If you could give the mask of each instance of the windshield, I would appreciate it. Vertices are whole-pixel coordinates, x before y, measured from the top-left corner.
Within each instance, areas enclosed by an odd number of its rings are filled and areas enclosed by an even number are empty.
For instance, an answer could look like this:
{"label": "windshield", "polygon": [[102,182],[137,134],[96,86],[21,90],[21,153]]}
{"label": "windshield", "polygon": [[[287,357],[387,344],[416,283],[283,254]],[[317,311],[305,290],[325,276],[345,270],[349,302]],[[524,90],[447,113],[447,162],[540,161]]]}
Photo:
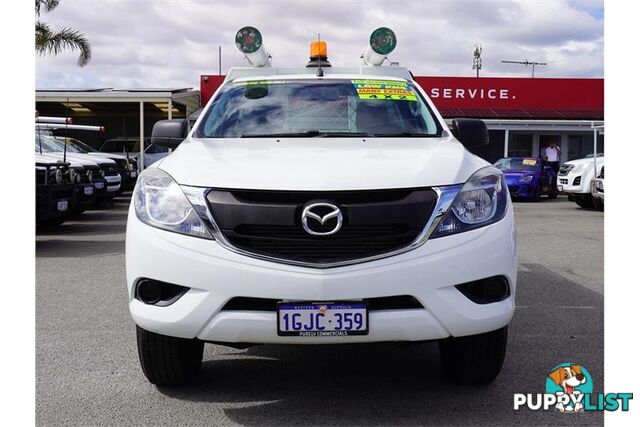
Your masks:
{"label": "windshield", "polygon": [[404,81],[374,80],[318,79],[314,80],[280,80],[248,81],[226,84],[210,106],[194,135],[198,137],[213,138],[324,136],[407,136],[436,137],[441,135],[441,128],[428,106],[413,85]]}
{"label": "windshield", "polygon": [[[74,138],[66,138],[67,144],[67,149],[76,152],[84,153],[95,152],[96,150],[92,147],[85,143]],[[62,141],[64,141],[64,138],[58,138]]]}
{"label": "windshield", "polygon": [[100,147],[99,151],[109,153],[136,153],[140,151],[139,144],[139,140],[135,139],[129,140],[108,140]]}
{"label": "windshield", "polygon": [[495,163],[495,167],[502,170],[534,171],[537,169],[538,159],[534,158],[507,158],[499,160]]}
{"label": "windshield", "polygon": [[[64,143],[52,136],[44,135],[35,135],[35,151],[40,153],[40,148],[42,148],[42,152],[60,152],[64,151]],[[75,150],[69,149],[69,145],[67,152],[76,152]]]}

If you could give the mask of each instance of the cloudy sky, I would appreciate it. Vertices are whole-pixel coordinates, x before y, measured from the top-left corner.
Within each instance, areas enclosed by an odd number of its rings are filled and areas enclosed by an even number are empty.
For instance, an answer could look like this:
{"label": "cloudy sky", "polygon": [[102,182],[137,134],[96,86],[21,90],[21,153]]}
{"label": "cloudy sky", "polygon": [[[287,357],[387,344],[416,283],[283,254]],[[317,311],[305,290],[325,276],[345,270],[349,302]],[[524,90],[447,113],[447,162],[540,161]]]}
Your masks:
{"label": "cloudy sky", "polygon": [[483,76],[527,76],[530,70],[518,65],[501,64],[501,60],[534,60],[548,62],[548,66],[535,68],[538,77],[602,77],[604,72],[604,0],[431,0],[427,1],[289,0],[256,1],[252,0],[219,1],[209,0],[61,0],[57,10],[42,15],[41,20],[54,26],[67,26],[80,31],[89,39],[93,48],[93,60],[83,69],[76,65],[77,54],[62,54],[56,57],[38,57],[36,61],[36,87],[197,87],[200,74],[216,74],[218,70],[218,46],[222,45],[223,74],[228,67],[245,65],[244,59],[234,46],[235,31],[245,25],[255,26],[262,32],[265,46],[273,58],[273,65],[303,65],[308,58],[308,44],[319,32],[328,45],[329,58],[334,65],[356,65],[372,30],[380,26],[388,26],[396,32],[399,45],[389,58],[407,66],[417,75],[472,76],[471,62],[474,44],[483,44]]}

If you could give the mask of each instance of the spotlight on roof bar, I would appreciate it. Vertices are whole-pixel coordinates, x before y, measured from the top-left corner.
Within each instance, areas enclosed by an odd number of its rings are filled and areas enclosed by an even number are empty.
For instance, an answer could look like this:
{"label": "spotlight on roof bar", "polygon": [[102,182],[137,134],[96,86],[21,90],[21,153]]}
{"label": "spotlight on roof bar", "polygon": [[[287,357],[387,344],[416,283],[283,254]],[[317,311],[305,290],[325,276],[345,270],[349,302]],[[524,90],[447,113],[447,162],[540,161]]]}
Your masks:
{"label": "spotlight on roof bar", "polygon": [[310,57],[306,67],[331,67],[327,54],[327,46],[325,41],[320,40],[316,40],[311,42],[310,49]]}
{"label": "spotlight on roof bar", "polygon": [[395,49],[397,42],[395,33],[390,29],[386,27],[381,27],[376,29],[371,33],[369,45],[362,57],[363,61],[363,65],[370,66],[380,66],[391,52]]}
{"label": "spotlight on roof bar", "polygon": [[249,26],[245,26],[238,31],[235,37],[235,42],[238,49],[243,53],[250,64],[254,67],[259,67],[270,66],[269,61],[270,57],[263,45],[263,42],[261,34],[256,28]]}

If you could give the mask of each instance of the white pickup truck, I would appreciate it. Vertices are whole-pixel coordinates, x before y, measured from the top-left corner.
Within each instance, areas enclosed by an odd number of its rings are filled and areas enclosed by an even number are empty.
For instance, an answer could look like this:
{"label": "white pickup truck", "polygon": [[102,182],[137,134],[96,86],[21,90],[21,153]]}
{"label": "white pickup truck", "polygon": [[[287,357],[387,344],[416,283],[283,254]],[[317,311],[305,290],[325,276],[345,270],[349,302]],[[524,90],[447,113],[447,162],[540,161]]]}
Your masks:
{"label": "white pickup truck", "polygon": [[482,120],[454,119],[451,131],[430,99],[405,67],[381,65],[395,45],[395,34],[384,27],[373,32],[361,66],[331,67],[323,41],[313,41],[308,65],[291,68],[270,67],[270,56],[263,50],[261,34],[249,26],[239,31],[235,42],[255,68],[232,68],[190,132],[185,119],[159,121],[153,128],[152,143],[176,148],[173,153],[145,169],[138,178],[129,212],[126,233],[126,268],[130,312],[136,324],[139,359],[145,376],[154,384],[169,386],[193,380],[201,366],[204,342],[243,347],[260,344],[333,344],[438,340],[445,371],[453,380],[470,384],[488,384],[499,374],[505,357],[508,325],[514,315],[517,272],[516,235],[512,202],[502,172],[466,149],[489,143],[488,131]]}
{"label": "white pickup truck", "polygon": [[593,155],[585,158],[569,161],[563,164],[559,171],[557,180],[558,190],[567,194],[570,201],[574,201],[579,206],[585,208],[600,207],[594,205],[594,200],[591,190],[591,184],[593,179],[600,174],[604,164],[604,154],[597,154],[595,161],[596,165],[597,173],[594,175],[594,159]]}

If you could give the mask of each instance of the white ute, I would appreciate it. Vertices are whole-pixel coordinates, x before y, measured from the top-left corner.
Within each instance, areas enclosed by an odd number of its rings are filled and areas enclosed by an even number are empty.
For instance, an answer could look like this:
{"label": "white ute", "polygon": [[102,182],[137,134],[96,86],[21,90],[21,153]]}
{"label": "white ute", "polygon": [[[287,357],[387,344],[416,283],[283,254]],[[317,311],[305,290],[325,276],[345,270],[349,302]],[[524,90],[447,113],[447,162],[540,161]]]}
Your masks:
{"label": "white ute", "polygon": [[559,171],[557,180],[559,191],[567,193],[569,200],[574,202],[581,207],[586,208],[595,207],[599,209],[605,205],[600,206],[600,201],[595,199],[592,195],[592,181],[601,174],[604,166],[604,154],[597,154],[595,160],[595,169],[597,169],[597,175],[594,171],[594,159],[593,155],[586,158],[569,161],[563,164]]}
{"label": "white ute", "polygon": [[395,46],[395,34],[385,27],[374,31],[360,67],[330,67],[323,41],[312,42],[310,63],[304,68],[272,68],[257,29],[246,26],[237,33],[236,42],[253,67],[231,69],[187,136],[187,120],[158,121],[152,131],[152,143],[176,148],[174,152],[139,175],[129,212],[126,236],[126,267],[130,312],[137,326],[138,351],[144,375],[155,385],[177,385],[193,379],[201,366],[204,342],[240,347],[258,344],[323,344],[438,341],[446,372],[457,382],[487,384],[499,374],[505,354],[507,327],[514,313],[517,269],[516,236],[512,204],[501,172],[464,148],[488,143],[488,132],[482,120],[455,119],[451,131],[430,100],[404,67],[380,65]]}

